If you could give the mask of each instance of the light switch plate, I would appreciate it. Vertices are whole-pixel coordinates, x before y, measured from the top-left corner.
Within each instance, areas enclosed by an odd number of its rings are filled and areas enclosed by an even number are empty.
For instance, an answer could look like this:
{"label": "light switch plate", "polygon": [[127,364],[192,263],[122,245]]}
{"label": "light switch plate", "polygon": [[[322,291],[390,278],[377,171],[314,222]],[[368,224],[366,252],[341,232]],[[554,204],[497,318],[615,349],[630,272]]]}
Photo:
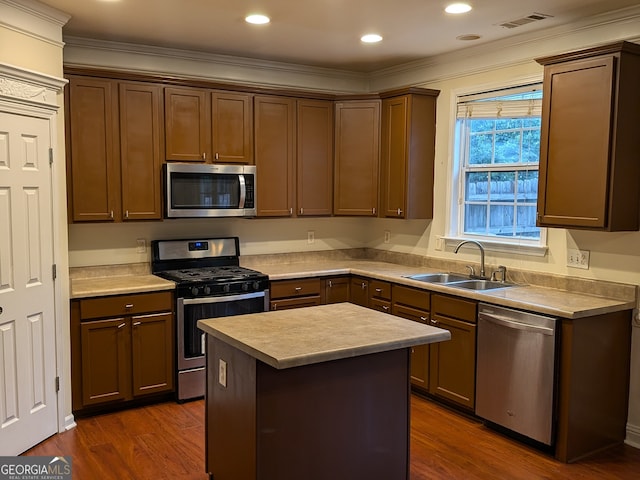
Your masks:
{"label": "light switch plate", "polygon": [[567,266],[575,268],[585,269],[589,269],[590,251],[586,250],[571,249],[567,249]]}
{"label": "light switch plate", "polygon": [[220,359],[219,360],[219,368],[218,383],[222,386],[226,388],[227,384],[227,364],[224,360]]}

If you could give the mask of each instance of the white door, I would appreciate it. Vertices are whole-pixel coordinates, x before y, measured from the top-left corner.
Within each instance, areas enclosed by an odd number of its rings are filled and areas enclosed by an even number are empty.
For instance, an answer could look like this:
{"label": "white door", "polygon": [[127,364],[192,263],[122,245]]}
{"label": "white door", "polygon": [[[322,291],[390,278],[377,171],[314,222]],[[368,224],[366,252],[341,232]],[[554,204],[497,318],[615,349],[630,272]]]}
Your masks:
{"label": "white door", "polygon": [[50,133],[48,120],[0,112],[0,306],[2,310],[0,314],[0,456],[18,455],[57,431],[57,398],[55,385],[56,371],[53,264],[52,206],[51,197],[51,169],[49,163]]}

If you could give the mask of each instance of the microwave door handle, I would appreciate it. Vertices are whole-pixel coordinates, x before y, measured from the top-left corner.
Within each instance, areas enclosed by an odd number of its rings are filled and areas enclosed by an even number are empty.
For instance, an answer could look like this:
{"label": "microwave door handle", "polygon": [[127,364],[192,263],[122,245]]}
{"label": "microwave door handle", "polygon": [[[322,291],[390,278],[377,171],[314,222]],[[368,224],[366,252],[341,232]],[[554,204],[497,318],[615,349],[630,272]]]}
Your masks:
{"label": "microwave door handle", "polygon": [[245,179],[243,174],[241,174],[237,177],[239,177],[240,195],[239,202],[239,208],[244,208],[246,199],[246,186]]}

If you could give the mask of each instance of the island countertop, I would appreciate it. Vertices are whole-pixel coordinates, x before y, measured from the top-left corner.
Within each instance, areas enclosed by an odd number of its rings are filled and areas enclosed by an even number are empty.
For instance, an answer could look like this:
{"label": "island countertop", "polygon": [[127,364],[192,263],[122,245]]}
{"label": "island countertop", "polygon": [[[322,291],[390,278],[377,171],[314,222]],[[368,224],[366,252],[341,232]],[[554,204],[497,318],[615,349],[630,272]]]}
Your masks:
{"label": "island countertop", "polygon": [[198,320],[198,327],[208,334],[277,369],[282,369],[369,354],[449,340],[451,336],[449,331],[404,319],[349,303],[340,303],[278,311],[273,311],[202,320]]}

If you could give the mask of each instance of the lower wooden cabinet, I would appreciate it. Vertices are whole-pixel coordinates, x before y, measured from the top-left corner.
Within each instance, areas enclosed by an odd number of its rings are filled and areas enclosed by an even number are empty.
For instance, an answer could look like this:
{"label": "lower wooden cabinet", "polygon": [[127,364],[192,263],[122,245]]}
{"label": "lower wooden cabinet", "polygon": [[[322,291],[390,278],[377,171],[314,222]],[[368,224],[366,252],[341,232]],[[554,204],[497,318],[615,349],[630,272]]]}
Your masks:
{"label": "lower wooden cabinet", "polygon": [[[425,324],[429,324],[430,316],[430,293],[427,291],[393,284],[392,289],[392,314],[404,318]],[[424,392],[428,392],[429,370],[429,359],[430,345],[419,345],[411,348],[411,360],[410,379],[412,386]]]}
{"label": "lower wooden cabinet", "polygon": [[350,302],[365,307],[369,307],[369,285],[370,281],[365,278],[356,276],[351,278],[350,283]]}
{"label": "lower wooden cabinet", "polygon": [[345,302],[349,302],[350,296],[350,276],[342,276],[340,277],[332,277],[323,280],[324,286],[324,295],[323,304],[328,304]]}
{"label": "lower wooden cabinet", "polygon": [[318,278],[310,278],[308,279],[301,279],[274,281],[270,282],[270,310],[278,310],[320,305],[322,303],[321,298],[321,280]]}
{"label": "lower wooden cabinet", "polygon": [[153,394],[170,393],[174,388],[174,333],[173,292],[160,292],[73,300],[71,305],[73,408],[74,412],[85,408],[132,400]]}
{"label": "lower wooden cabinet", "polygon": [[429,374],[429,393],[470,410],[474,410],[475,400],[475,374],[477,302],[444,295],[431,294],[431,315],[430,324],[448,330],[451,334],[451,340],[430,345]]}

